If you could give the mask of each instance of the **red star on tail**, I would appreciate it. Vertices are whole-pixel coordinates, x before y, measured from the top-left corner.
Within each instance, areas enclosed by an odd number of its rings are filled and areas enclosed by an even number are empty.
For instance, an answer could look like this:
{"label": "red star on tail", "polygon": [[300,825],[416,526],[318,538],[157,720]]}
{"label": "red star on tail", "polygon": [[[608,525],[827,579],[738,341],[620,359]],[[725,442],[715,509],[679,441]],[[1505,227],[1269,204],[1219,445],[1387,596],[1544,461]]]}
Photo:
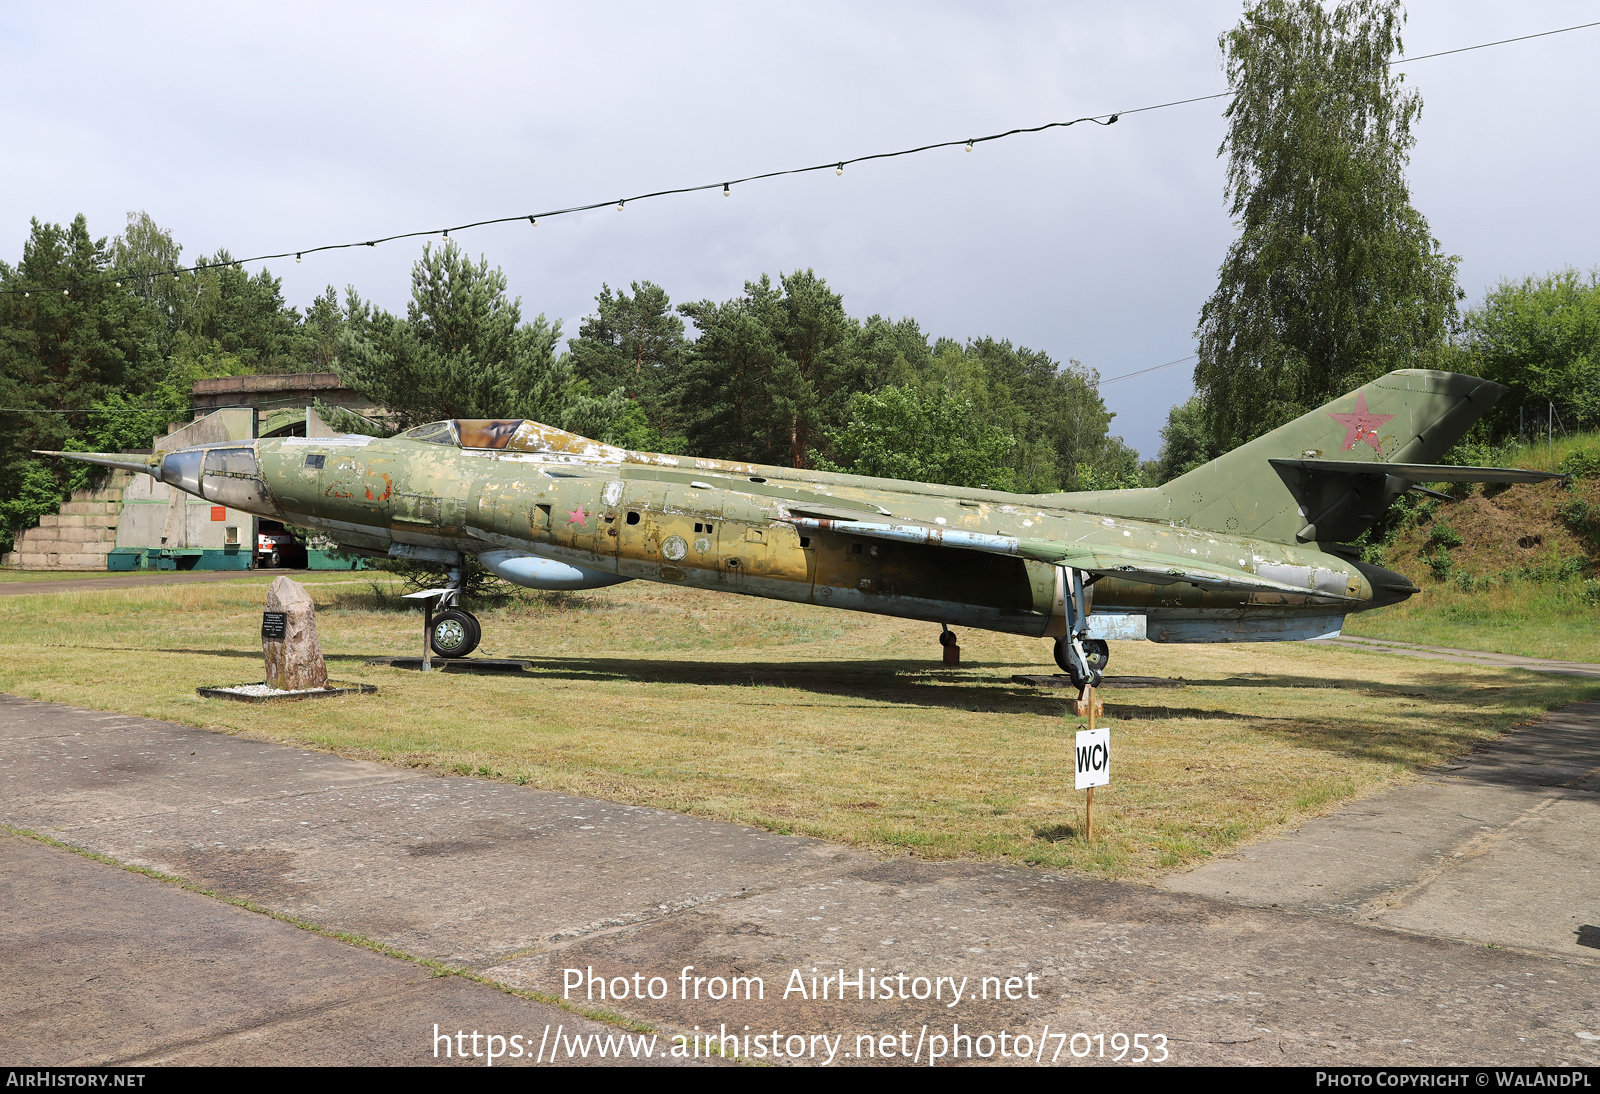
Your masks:
{"label": "red star on tail", "polygon": [[1368,410],[1363,392],[1356,395],[1356,405],[1354,413],[1346,414],[1331,413],[1327,415],[1346,427],[1343,450],[1350,451],[1360,442],[1365,442],[1381,455],[1382,449],[1377,433],[1377,428],[1392,419],[1394,415],[1373,414]]}

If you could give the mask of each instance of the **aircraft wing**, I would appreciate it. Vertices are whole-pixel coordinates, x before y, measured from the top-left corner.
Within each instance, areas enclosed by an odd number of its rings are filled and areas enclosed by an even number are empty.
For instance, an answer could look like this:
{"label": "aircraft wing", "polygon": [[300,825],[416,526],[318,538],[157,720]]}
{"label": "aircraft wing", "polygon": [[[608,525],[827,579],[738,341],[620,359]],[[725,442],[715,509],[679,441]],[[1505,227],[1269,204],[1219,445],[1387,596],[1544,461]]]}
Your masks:
{"label": "aircraft wing", "polygon": [[1131,549],[1075,544],[913,524],[824,519],[790,516],[788,522],[800,528],[839,532],[869,538],[1014,556],[1079,569],[1090,573],[1158,585],[1186,583],[1205,589],[1299,594],[1326,600],[1354,601],[1358,598],[1290,584],[1180,556]]}

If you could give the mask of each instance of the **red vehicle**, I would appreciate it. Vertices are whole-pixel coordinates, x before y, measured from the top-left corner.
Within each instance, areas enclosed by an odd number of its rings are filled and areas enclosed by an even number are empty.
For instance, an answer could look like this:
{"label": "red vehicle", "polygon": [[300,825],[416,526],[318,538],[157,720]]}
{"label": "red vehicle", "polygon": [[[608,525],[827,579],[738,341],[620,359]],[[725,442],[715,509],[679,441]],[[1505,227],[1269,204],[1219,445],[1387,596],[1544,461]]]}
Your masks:
{"label": "red vehicle", "polygon": [[261,532],[256,536],[255,568],[278,568],[283,564],[283,560],[294,544],[293,537],[284,532]]}

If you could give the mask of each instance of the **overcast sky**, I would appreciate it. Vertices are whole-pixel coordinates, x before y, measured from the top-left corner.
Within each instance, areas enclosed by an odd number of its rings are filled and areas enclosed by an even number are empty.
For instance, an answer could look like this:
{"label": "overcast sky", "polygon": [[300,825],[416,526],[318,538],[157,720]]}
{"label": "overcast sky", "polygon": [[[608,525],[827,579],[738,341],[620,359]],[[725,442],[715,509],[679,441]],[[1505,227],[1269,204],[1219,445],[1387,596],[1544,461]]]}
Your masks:
{"label": "overcast sky", "polygon": [[[241,257],[510,215],[1147,105],[1223,90],[1217,35],[1239,19],[1239,2],[976,4],[807,2],[802,4],[16,4],[0,7],[0,91],[7,106],[4,171],[0,173],[0,259],[17,260],[32,217],[63,223],[82,211],[96,235],[115,235],[129,210],[145,210],[194,256],[224,247]],[[543,311],[573,335],[601,286],[655,280],[677,301],[729,298],[758,275],[811,267],[841,294],[851,315],[914,316],[932,336],[1005,338],[1116,376],[1191,355],[1196,317],[1232,235],[1222,196],[1220,100],[958,149],[791,178],[553,219],[460,232],[462,245],[504,269],[527,317]],[[1470,303],[1502,279],[1597,264],[1600,27],[1405,66],[1425,103],[1410,173],[1413,200],[1459,268]],[[1600,3],[1416,0],[1403,37],[1411,56],[1600,19]],[[326,285],[352,285],[384,307],[403,311],[419,240],[271,263],[290,303],[303,307]],[[1192,393],[1188,364],[1105,387],[1117,434],[1152,457],[1169,407]]]}

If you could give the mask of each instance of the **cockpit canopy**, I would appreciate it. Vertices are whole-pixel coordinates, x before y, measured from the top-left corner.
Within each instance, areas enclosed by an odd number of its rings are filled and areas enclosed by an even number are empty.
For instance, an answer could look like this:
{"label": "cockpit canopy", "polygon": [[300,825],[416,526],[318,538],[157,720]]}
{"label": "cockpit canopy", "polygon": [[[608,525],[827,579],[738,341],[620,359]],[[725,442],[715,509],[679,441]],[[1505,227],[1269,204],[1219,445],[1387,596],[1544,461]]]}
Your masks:
{"label": "cockpit canopy", "polygon": [[419,426],[400,434],[401,438],[468,449],[556,453],[600,459],[616,459],[625,455],[620,449],[528,419],[452,419]]}
{"label": "cockpit canopy", "polygon": [[404,438],[465,448],[503,449],[526,420],[452,419],[419,426],[399,435]]}

